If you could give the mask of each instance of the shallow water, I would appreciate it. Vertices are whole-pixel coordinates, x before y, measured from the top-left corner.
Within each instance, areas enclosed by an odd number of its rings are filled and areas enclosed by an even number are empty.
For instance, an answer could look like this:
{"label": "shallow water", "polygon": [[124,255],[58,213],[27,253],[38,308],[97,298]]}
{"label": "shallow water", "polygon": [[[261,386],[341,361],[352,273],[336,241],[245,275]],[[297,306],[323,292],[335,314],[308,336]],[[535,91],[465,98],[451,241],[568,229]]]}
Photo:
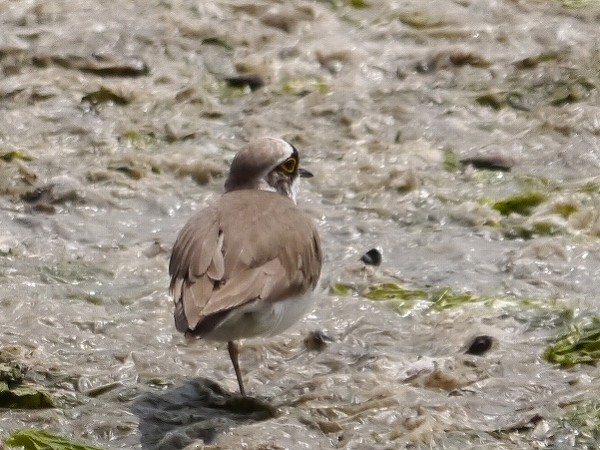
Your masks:
{"label": "shallow water", "polygon": [[[203,438],[220,448],[541,448],[571,448],[577,436],[562,420],[568,408],[599,389],[598,370],[593,366],[563,370],[542,360],[541,351],[571,323],[595,314],[600,268],[600,196],[599,7],[592,2],[575,10],[551,1],[493,1],[367,2],[367,8],[354,8],[343,2],[218,2],[164,1],[125,2],[39,1],[0,2],[0,156],[19,151],[11,161],[0,160],[0,295],[2,358],[28,366],[28,378],[54,395],[58,408],[32,411],[12,410],[0,414],[0,437],[29,426],[83,439],[105,448],[199,448]],[[173,327],[167,268],[171,243],[189,216],[219,194],[229,161],[242,143],[258,135],[277,135],[294,142],[315,177],[303,185],[300,203],[318,222],[327,259],[316,309],[293,329],[273,339],[244,342],[240,361],[249,391],[279,409],[275,419],[222,406],[227,392],[238,389],[225,348],[208,343],[187,345]],[[368,287],[389,280],[430,293],[449,288],[495,299],[436,310],[425,299],[406,303],[370,301],[362,295]],[[491,207],[495,201],[530,191],[544,194],[544,201],[525,215],[504,216]],[[461,167],[459,158],[497,157],[512,167],[508,172]],[[230,88],[222,79],[241,73],[259,74],[267,84],[260,90]],[[495,345],[483,358],[463,354],[473,336],[484,334],[494,337]],[[316,328],[333,339],[322,352],[306,351],[302,340]],[[382,249],[383,265],[376,269],[359,264],[360,256],[373,246]],[[328,289],[339,282],[352,287],[345,295],[332,295]]]}

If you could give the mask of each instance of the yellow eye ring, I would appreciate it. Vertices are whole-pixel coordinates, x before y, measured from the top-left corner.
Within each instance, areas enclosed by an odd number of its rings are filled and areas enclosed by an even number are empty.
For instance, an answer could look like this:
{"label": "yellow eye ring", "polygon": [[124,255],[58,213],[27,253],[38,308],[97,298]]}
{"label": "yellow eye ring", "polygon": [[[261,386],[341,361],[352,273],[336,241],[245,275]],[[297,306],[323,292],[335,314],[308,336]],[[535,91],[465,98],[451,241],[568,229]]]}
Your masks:
{"label": "yellow eye ring", "polygon": [[290,174],[292,174],[295,172],[297,164],[297,160],[295,158],[291,157],[290,157],[279,166],[283,172]]}

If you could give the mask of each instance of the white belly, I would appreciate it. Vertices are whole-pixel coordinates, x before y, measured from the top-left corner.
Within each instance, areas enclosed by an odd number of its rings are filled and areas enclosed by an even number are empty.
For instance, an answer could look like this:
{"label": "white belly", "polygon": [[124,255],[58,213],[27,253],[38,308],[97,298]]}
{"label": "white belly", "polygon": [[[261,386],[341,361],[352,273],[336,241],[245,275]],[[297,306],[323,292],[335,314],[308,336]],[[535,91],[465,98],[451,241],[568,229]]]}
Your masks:
{"label": "white belly", "polygon": [[281,333],[292,325],[309,311],[313,302],[313,292],[309,291],[302,295],[273,303],[257,300],[237,308],[229,313],[227,317],[209,333],[202,337],[206,339],[220,341],[229,341],[260,336],[271,336]]}

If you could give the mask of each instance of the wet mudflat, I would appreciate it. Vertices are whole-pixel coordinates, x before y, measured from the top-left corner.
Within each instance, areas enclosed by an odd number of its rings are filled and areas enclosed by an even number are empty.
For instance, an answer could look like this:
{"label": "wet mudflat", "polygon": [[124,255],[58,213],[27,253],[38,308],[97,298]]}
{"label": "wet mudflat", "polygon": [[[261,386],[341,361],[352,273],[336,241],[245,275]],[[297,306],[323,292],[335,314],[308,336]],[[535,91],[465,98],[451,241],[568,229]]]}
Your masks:
{"label": "wet mudflat", "polygon": [[[513,1],[339,1],[241,2],[141,1],[121,2],[66,0],[54,3],[30,0],[0,4],[0,364],[26,369],[25,385],[49,394],[53,408],[3,409],[0,415],[0,438],[33,427],[105,448],[179,449],[184,448],[298,448],[594,448],[599,426],[599,372],[592,363],[563,368],[543,357],[545,350],[574,325],[594,327],[600,268],[600,56],[597,36],[600,8],[595,2]],[[293,142],[315,177],[303,185],[299,203],[318,221],[327,258],[316,309],[295,327],[277,338],[244,342],[240,361],[254,401],[240,401],[226,348],[208,343],[189,344],[174,330],[166,267],[172,242],[189,216],[220,193],[229,162],[242,143],[259,135],[277,135]],[[373,247],[381,249],[382,265],[366,266],[359,258]],[[553,357],[569,365],[559,348]],[[33,397],[40,407],[46,397]]]}

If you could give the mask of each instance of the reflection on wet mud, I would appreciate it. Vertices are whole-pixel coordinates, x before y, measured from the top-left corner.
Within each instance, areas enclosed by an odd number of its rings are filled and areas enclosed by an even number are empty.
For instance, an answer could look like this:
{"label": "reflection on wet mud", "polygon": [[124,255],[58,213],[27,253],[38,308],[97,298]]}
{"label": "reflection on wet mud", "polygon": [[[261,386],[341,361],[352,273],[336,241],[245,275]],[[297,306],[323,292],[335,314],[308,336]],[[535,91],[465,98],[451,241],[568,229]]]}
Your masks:
{"label": "reflection on wet mud", "polygon": [[169,388],[161,393],[149,392],[141,395],[133,402],[131,410],[138,417],[142,448],[150,450],[178,450],[198,440],[209,444],[215,439],[216,435],[240,424],[249,424],[275,417],[278,411],[266,402],[249,397],[242,397],[225,391],[216,383],[204,377],[184,382],[181,386]]}

